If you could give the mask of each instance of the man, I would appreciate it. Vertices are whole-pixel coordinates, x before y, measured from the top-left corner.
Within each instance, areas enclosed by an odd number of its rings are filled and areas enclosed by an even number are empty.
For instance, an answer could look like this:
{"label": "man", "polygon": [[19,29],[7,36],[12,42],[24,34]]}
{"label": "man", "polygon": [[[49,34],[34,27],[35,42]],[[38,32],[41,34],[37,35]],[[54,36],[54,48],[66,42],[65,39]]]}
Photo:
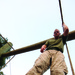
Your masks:
{"label": "man", "polygon": [[43,74],[50,66],[51,74],[52,75],[66,75],[68,72],[66,64],[64,59],[63,50],[64,45],[66,42],[69,30],[67,26],[66,27],[65,23],[62,24],[64,31],[62,37],[58,37],[60,36],[60,31],[57,29],[55,29],[54,34],[54,39],[48,40],[41,48],[40,52],[42,53],[38,59],[36,60],[34,65],[29,71],[26,75],[43,75]]}

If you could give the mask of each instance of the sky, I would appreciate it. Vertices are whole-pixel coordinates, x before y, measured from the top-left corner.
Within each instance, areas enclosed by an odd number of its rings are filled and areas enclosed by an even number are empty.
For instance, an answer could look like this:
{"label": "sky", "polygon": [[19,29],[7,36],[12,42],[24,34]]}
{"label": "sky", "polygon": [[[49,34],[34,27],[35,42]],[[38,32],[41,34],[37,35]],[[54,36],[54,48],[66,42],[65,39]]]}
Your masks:
{"label": "sky", "polygon": [[[53,37],[53,32],[55,29],[59,29],[61,33],[62,34],[63,34],[61,18],[60,13],[58,0],[0,0],[0,33],[6,38],[8,38],[8,42],[9,41],[13,43],[13,48],[16,49],[17,49],[31,45],[39,42]],[[12,59],[10,63],[7,64],[5,68],[0,71],[3,71],[5,75],[24,75],[31,69],[34,64],[35,60],[38,58],[41,53],[39,48],[38,50],[36,50],[24,53],[18,54]],[[71,31],[75,30],[75,0],[61,0],[62,6],[63,16],[65,24],[68,26],[69,30],[70,31]],[[75,52],[74,48],[75,40],[72,40],[67,42],[70,55],[74,70],[75,70],[75,61],[74,57]],[[72,75],[72,74],[69,62],[68,56],[66,51],[66,47],[64,45],[64,53],[63,53],[65,57],[65,61],[67,65],[69,73],[68,74],[68,75]],[[43,74],[44,75],[50,75],[50,69]],[[10,59],[12,57],[11,55]],[[7,59],[6,62],[8,61]]]}

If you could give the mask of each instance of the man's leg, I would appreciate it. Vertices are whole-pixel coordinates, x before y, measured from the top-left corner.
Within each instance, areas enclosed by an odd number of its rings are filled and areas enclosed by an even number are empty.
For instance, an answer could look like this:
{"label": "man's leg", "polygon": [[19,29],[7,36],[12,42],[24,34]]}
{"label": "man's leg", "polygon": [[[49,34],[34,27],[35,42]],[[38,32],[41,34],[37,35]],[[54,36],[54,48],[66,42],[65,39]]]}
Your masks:
{"label": "man's leg", "polygon": [[55,71],[51,71],[51,75],[65,75],[65,73],[63,72]]}
{"label": "man's leg", "polygon": [[51,75],[67,75],[67,73],[61,72],[51,72]]}
{"label": "man's leg", "polygon": [[46,51],[42,53],[39,58],[35,61],[34,66],[30,69],[26,75],[42,75],[48,68],[50,64],[50,59],[51,57],[48,51]]}
{"label": "man's leg", "polygon": [[65,75],[65,72],[67,75],[68,72],[66,64],[64,59],[64,55],[59,51],[57,51],[56,54],[55,53],[52,57],[52,64],[50,68],[51,70],[51,75]]}

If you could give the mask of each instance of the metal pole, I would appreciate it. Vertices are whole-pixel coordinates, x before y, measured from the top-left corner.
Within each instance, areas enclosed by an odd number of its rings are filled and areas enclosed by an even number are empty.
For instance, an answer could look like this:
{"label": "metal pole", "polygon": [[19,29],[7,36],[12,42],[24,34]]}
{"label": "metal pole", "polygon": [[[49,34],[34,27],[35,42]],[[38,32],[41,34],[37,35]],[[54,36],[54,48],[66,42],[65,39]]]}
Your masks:
{"label": "metal pole", "polygon": [[[68,48],[67,43],[66,44],[66,45],[68,56],[69,59],[72,72],[73,75],[74,75],[74,71],[71,60]],[[63,24],[64,20],[63,22],[63,17],[61,4],[61,0],[59,0],[59,4],[61,16],[62,24]],[[63,31],[64,31],[64,30],[63,29]]]}
{"label": "metal pole", "polygon": [[66,42],[66,46],[69,59],[71,67],[72,73],[74,75],[75,75],[74,72],[73,66],[71,60],[68,48],[67,43]]}

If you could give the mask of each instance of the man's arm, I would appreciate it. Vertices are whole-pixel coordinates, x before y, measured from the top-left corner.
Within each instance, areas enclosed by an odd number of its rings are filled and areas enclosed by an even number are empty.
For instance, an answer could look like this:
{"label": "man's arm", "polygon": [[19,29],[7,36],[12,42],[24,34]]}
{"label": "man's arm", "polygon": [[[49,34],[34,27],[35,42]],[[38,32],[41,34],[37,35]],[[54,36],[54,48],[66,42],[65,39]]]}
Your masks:
{"label": "man's arm", "polygon": [[46,45],[42,45],[40,52],[43,53],[47,46]]}
{"label": "man's arm", "polygon": [[64,31],[63,35],[66,36],[68,35],[69,31],[68,26],[67,28],[67,24],[66,26],[65,23],[62,24]]}

